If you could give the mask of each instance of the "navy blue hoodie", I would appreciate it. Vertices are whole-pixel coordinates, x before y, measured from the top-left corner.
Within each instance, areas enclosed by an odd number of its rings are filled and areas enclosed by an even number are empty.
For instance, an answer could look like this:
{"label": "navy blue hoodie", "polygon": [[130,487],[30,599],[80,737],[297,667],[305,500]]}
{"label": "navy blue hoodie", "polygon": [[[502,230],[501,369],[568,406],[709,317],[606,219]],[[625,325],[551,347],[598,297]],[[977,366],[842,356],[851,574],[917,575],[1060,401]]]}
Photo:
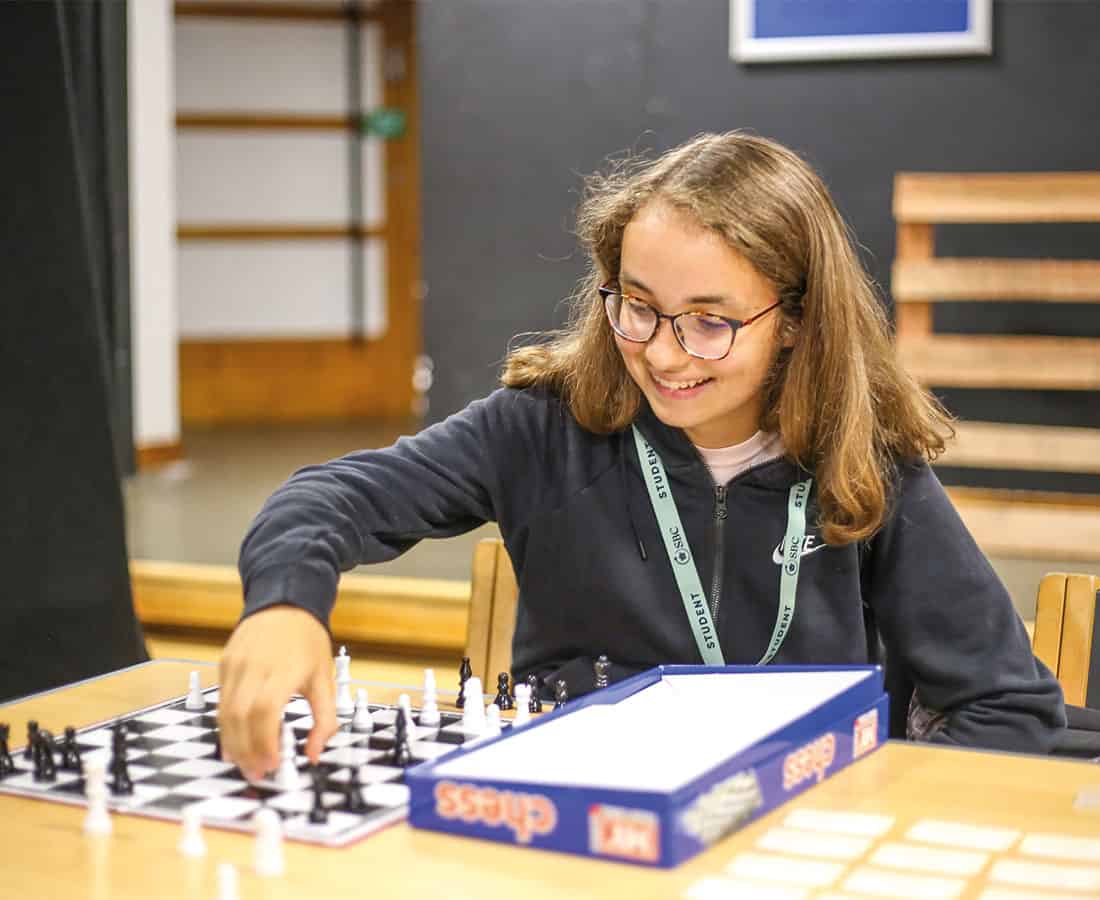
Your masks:
{"label": "navy blue hoodie", "polygon": [[[239,559],[248,615],[271,605],[288,603],[308,609],[327,625],[341,570],[394,558],[423,538],[455,536],[491,520],[498,523],[517,576],[520,595],[513,646],[513,676],[538,675],[544,685],[564,676],[573,695],[591,688],[593,658],[607,654],[614,678],[663,663],[699,663],[701,659],[645,487],[631,431],[599,436],[580,427],[563,402],[544,390],[501,390],[388,449],[364,451],[299,471],[267,501],[245,538]],[[945,713],[945,726],[932,738],[942,743],[1036,752],[1052,750],[1066,721],[1060,686],[1032,653],[1025,629],[1000,581],[962,523],[935,475],[923,461],[899,465],[888,518],[870,541],[840,546],[822,544],[811,498],[793,620],[774,664],[853,664],[884,661],[892,703],[891,733],[902,734],[912,689],[924,706]],[[755,664],[765,652],[777,619],[780,577],[779,547],[786,532],[789,488],[808,474],[783,457],[755,466],[717,489],[701,457],[681,430],[665,426],[645,407],[635,424],[660,455],[705,590],[715,592],[715,626],[726,663]]]}

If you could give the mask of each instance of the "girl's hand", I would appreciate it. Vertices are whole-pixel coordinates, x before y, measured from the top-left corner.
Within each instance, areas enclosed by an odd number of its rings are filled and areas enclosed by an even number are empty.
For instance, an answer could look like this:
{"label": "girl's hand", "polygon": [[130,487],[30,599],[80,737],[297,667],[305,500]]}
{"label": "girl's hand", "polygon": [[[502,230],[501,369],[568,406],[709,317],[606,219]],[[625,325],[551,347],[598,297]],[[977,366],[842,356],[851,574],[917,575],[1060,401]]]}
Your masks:
{"label": "girl's hand", "polygon": [[256,780],[278,767],[280,730],[285,705],[294,693],[301,693],[311,705],[314,724],[306,742],[305,753],[315,763],[328,739],[336,732],[331,640],[325,628],[311,613],[297,607],[281,605],[265,609],[246,618],[237,626],[227,643],[220,662],[218,718],[223,758],[237,765],[248,780]]}

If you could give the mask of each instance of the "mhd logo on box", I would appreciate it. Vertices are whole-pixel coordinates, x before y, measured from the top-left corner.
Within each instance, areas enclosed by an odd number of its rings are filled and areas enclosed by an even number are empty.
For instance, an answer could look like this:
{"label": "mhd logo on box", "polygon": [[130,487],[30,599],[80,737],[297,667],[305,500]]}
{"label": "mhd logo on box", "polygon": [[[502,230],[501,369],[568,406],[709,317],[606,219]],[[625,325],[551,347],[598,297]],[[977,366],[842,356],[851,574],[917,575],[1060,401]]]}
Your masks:
{"label": "mhd logo on box", "polygon": [[589,850],[594,854],[648,862],[658,862],[660,855],[660,824],[656,814],[647,810],[620,807],[603,804],[593,804],[588,809],[589,832]]}

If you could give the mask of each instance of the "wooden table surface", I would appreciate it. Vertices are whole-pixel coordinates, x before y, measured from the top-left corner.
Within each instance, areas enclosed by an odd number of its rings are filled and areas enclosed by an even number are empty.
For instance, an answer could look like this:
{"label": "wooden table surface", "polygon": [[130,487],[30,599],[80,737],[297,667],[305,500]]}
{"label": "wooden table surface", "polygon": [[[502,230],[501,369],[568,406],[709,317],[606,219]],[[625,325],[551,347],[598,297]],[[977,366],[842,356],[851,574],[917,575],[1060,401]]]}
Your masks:
{"label": "wooden table surface", "polygon": [[[704,876],[718,875],[737,853],[753,850],[758,839],[797,808],[886,814],[896,819],[886,839],[899,841],[911,824],[925,818],[1094,838],[1100,835],[1100,809],[1077,809],[1073,804],[1080,791],[1100,792],[1100,767],[1084,763],[891,743],[674,870],[664,871],[449,836],[395,825],[352,846],[336,850],[286,841],[286,875],[263,879],[252,871],[253,838],[243,834],[204,828],[209,853],[198,861],[184,857],[175,849],[181,833],[179,824],[113,813],[113,834],[91,839],[81,831],[85,808],[0,794],[0,895],[24,898],[216,898],[216,865],[228,861],[238,866],[241,898],[361,897],[472,898],[483,900],[556,897],[587,898],[677,898]],[[20,742],[26,718],[35,718],[57,734],[68,724],[82,726],[186,693],[187,672],[199,668],[205,685],[213,684],[217,670],[209,664],[160,660],[0,707],[0,720],[12,723],[13,740]],[[372,701],[393,702],[400,688],[371,684]],[[975,879],[960,897],[980,897],[982,879]]]}

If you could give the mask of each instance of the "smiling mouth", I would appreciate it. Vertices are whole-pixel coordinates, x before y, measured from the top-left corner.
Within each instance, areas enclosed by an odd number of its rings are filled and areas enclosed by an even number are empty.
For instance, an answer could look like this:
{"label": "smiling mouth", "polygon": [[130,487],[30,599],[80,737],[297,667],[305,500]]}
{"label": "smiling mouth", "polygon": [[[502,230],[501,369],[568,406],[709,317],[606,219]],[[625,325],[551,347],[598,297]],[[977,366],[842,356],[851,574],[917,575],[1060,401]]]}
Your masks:
{"label": "smiling mouth", "polygon": [[711,378],[704,378],[688,381],[672,381],[661,378],[654,373],[650,372],[651,377],[657,385],[668,390],[678,391],[683,390],[688,390],[702,385],[714,379]]}

